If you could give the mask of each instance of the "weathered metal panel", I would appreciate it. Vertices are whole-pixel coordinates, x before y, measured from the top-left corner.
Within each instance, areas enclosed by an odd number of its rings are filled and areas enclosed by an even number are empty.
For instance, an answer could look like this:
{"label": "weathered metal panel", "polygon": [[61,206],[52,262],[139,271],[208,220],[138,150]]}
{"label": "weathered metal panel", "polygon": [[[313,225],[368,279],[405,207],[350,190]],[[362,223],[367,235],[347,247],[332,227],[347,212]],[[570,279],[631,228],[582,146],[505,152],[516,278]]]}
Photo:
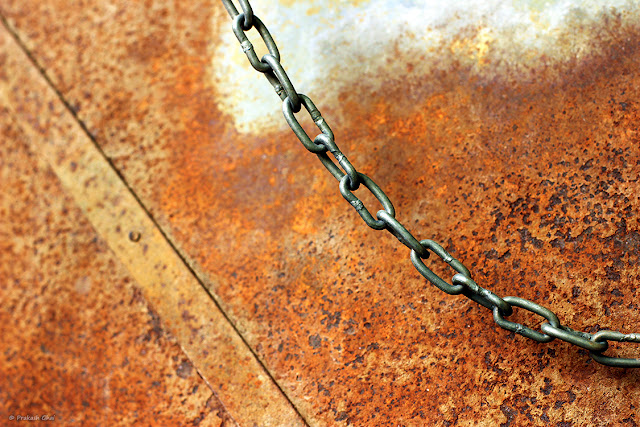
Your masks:
{"label": "weathered metal panel", "polygon": [[[638,372],[614,370],[592,363],[584,353],[561,343],[536,344],[498,329],[484,310],[465,300],[440,294],[423,282],[394,238],[369,230],[342,199],[333,180],[297,142],[280,117],[280,103],[264,80],[251,70],[233,36],[223,6],[213,2],[68,5],[53,0],[34,3],[11,1],[1,9],[48,75],[178,249],[186,257],[291,400],[311,424],[521,424],[602,425],[611,422],[637,424]],[[311,96],[335,131],[339,145],[359,169],[375,179],[394,201],[399,217],[421,238],[434,238],[469,267],[478,283],[502,295],[518,294],[556,310],[564,323],[581,330],[604,328],[637,331],[640,322],[638,208],[640,53],[640,17],[634,2],[470,2],[433,3],[364,1],[344,4],[311,2],[254,2],[254,9],[271,30],[298,90]],[[634,348],[619,348],[618,354],[632,356]]]}
{"label": "weathered metal panel", "polygon": [[[3,71],[0,89],[0,104],[23,131],[31,149],[48,164],[93,226],[134,280],[137,298],[146,300],[155,312],[154,333],[177,337],[183,352],[180,357],[194,362],[198,373],[215,394],[201,411],[211,410],[224,406],[222,421],[232,419],[242,425],[291,426],[304,424],[295,409],[278,388],[209,295],[163,235],[82,128],[11,36],[5,31],[0,34],[3,57]],[[190,420],[197,425],[203,418],[186,399],[181,399],[178,407],[184,411],[183,420],[171,422],[181,425]],[[124,414],[113,414],[118,422],[129,424],[128,420],[136,418],[136,407],[123,408]],[[111,356],[106,346],[100,356],[109,359],[121,360],[121,348],[112,349],[116,354]],[[61,269],[60,274],[79,274],[77,269],[55,262]],[[131,327],[136,332],[138,325],[119,322],[117,324],[118,334]],[[65,313],[79,310],[73,305],[66,305],[64,301],[55,301]],[[79,247],[72,254],[81,262],[89,256]],[[179,377],[187,374],[191,365],[184,362],[176,373]],[[76,408],[66,408],[65,423],[74,419]],[[39,183],[39,177],[24,173],[21,178],[28,182]],[[91,337],[105,344],[109,340],[96,330]],[[46,280],[57,276],[50,269],[39,273]],[[165,398],[170,402],[180,394],[175,388]],[[62,323],[51,326],[64,333],[67,325]],[[99,378],[88,378],[88,383],[99,384]],[[161,416],[148,424],[164,423]],[[74,360],[61,357],[61,361],[75,364]],[[107,285],[103,291],[119,293]],[[64,352],[64,348],[57,342],[56,350]],[[160,412],[169,410],[158,404]],[[137,384],[129,387],[136,391]],[[73,232],[73,227],[63,231]],[[10,196],[6,204],[13,202]]]}
{"label": "weathered metal panel", "polygon": [[[176,425],[229,426],[235,424],[173,337],[162,328],[157,314],[150,308],[124,267],[95,232],[73,200],[63,189],[52,170],[31,151],[29,140],[5,104],[6,99],[0,95],[0,183],[0,302],[0,333],[2,340],[0,355],[0,416],[2,425],[24,424],[51,425]],[[25,71],[8,65],[5,35],[0,35],[0,80],[5,80],[7,73]]]}

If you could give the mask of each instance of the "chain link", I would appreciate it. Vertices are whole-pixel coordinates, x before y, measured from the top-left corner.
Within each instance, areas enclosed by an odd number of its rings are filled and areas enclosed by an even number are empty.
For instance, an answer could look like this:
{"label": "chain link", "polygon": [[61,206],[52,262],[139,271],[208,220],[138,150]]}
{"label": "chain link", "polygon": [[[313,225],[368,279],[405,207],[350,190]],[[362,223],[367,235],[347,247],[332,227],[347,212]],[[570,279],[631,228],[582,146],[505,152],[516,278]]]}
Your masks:
{"label": "chain link", "polygon": [[[411,250],[410,259],[420,274],[441,291],[453,295],[462,295],[491,310],[496,324],[502,328],[538,342],[548,342],[558,339],[588,350],[596,362],[613,367],[640,368],[640,358],[623,358],[602,355],[608,348],[609,341],[640,343],[640,333],[625,334],[617,331],[601,330],[593,334],[577,331],[561,324],[557,315],[550,310],[532,301],[514,296],[501,297],[482,287],[472,280],[469,270],[437,243],[431,240],[418,241],[395,217],[395,210],[388,196],[371,178],[357,171],[336,144],[333,132],[309,97],[296,91],[280,61],[280,53],[267,27],[253,12],[248,0],[238,0],[242,10],[240,14],[231,0],[221,0],[233,21],[232,28],[252,67],[265,75],[283,102],[282,110],[286,121],[296,136],[307,150],[317,155],[321,163],[339,182],[340,193],[356,210],[367,225],[376,230],[386,229]],[[518,307],[543,317],[547,322],[540,325],[541,332],[524,325],[505,319],[513,314],[513,307]],[[426,266],[423,260],[428,258],[432,251],[456,272],[450,284]],[[352,193],[362,185],[373,194],[383,207],[374,218],[361,200]],[[304,106],[321,133],[311,140],[294,115]],[[255,28],[270,52],[259,59],[245,32]],[[334,163],[327,153],[331,154],[339,164]]]}
{"label": "chain link", "polygon": [[[327,148],[323,143],[319,144],[311,140],[294,115],[294,110],[291,102],[283,102],[282,108],[285,119],[292,130],[299,140],[308,151],[318,154],[326,152]],[[322,116],[320,112],[310,98],[303,94],[299,94],[301,102],[320,131],[330,139],[334,140],[334,135],[331,129]],[[342,176],[337,177],[340,180]]]}
{"label": "chain link", "polygon": [[[357,198],[349,188],[350,179],[346,174],[340,179],[339,189],[344,198],[353,206],[367,225],[374,229],[379,230],[386,228],[386,223],[382,220],[375,220],[369,211],[361,200]],[[395,210],[390,200],[377,184],[367,176],[358,172],[358,179],[377,199],[382,205],[387,214],[392,217],[395,217]]]}
{"label": "chain link", "polygon": [[[493,311],[494,320],[502,328],[521,335],[525,337],[536,341],[545,343],[553,341],[554,337],[536,331],[524,325],[506,320],[496,306]],[[561,324],[558,318],[552,311],[533,302],[519,297],[512,296],[508,296],[503,299],[509,304],[524,309],[544,317],[553,327],[557,327]]]}
{"label": "chain link", "polygon": [[248,28],[243,28],[244,18],[244,14],[239,14],[234,19],[232,28],[241,46],[243,51],[249,60],[254,69],[263,73],[271,70],[270,64],[260,60],[256,53],[253,45],[249,40],[245,32],[249,30],[254,27],[258,32],[268,50],[270,55],[275,58],[276,62],[280,60],[280,56],[279,51],[269,31],[262,21],[256,16],[253,17],[253,25]]}

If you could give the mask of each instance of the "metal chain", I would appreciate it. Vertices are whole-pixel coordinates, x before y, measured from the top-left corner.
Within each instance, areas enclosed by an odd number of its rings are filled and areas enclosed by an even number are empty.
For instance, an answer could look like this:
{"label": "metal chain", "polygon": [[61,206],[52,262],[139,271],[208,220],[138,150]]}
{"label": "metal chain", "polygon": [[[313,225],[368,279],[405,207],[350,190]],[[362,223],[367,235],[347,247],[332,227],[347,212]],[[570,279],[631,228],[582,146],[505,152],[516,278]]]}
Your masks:
{"label": "metal chain", "polygon": [[[288,125],[307,150],[317,155],[321,163],[339,182],[340,193],[354,208],[368,226],[376,230],[385,229],[411,250],[410,258],[417,271],[432,284],[447,294],[456,295],[461,294],[492,311],[494,321],[502,328],[538,342],[550,342],[556,338],[588,350],[592,358],[599,363],[610,366],[628,368],[640,368],[640,358],[627,358],[604,356],[610,341],[640,343],[640,333],[626,334],[609,330],[601,330],[593,334],[577,331],[561,324],[557,315],[547,308],[529,300],[515,296],[501,297],[482,287],[472,280],[469,270],[436,242],[429,240],[418,241],[395,217],[395,210],[391,201],[381,188],[369,177],[357,171],[345,155],[339,150],[331,129],[309,97],[296,91],[280,62],[280,53],[266,26],[253,12],[248,0],[238,0],[243,13],[239,13],[232,0],[221,0],[233,21],[232,29],[253,68],[265,75],[283,102],[283,112]],[[540,326],[541,333],[525,325],[506,320],[513,312],[514,306],[539,315],[548,321]],[[431,251],[456,271],[450,284],[427,267],[423,260],[428,258]],[[362,185],[377,198],[383,209],[378,211],[375,218],[364,204],[354,193]],[[303,105],[321,133],[312,140],[295,117]],[[254,27],[270,52],[259,60],[252,45],[245,33]],[[329,152],[337,164],[330,157]]]}

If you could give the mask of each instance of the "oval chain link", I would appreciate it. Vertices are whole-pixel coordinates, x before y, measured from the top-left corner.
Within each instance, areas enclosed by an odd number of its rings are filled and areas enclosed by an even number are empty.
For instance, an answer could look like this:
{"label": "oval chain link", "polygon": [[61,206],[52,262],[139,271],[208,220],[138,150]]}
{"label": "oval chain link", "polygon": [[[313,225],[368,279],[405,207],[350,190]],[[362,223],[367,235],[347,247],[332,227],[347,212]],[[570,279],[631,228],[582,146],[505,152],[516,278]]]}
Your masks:
{"label": "oval chain link", "polygon": [[512,308],[510,304],[500,297],[487,289],[481,287],[469,277],[461,274],[457,274],[452,277],[452,282],[455,285],[464,285],[463,294],[475,302],[491,310],[496,309],[505,316],[508,316],[512,314]]}
{"label": "oval chain link", "polygon": [[[327,152],[327,147],[322,144],[318,144],[312,141],[295,117],[292,103],[285,100],[282,106],[284,116],[289,126],[302,144],[309,151],[315,154]],[[301,99],[301,103],[305,108],[320,131],[329,138],[333,139],[334,135],[329,126],[323,118],[320,112],[310,98],[303,94],[299,94],[299,98]]]}
{"label": "oval chain link", "polygon": [[[395,210],[389,198],[373,180],[358,171],[338,148],[332,131],[310,98],[296,91],[281,63],[278,49],[268,29],[254,13],[248,0],[239,0],[242,10],[240,14],[231,0],[221,0],[233,20],[232,28],[251,65],[265,75],[283,101],[283,113],[286,121],[294,133],[307,150],[316,154],[323,165],[339,182],[340,193],[356,210],[368,226],[377,230],[386,229],[411,250],[410,259],[420,274],[445,293],[455,295],[462,294],[481,305],[492,310],[495,322],[502,328],[539,342],[550,342],[556,338],[588,350],[596,362],[613,367],[640,368],[640,358],[628,358],[605,356],[609,341],[640,343],[640,333],[625,334],[620,332],[604,330],[591,334],[574,330],[561,324],[556,314],[550,310],[524,298],[509,296],[502,298],[473,281],[469,270],[437,243],[431,240],[418,241],[395,217]],[[541,325],[541,333],[524,325],[504,319],[513,313],[513,305],[544,317],[548,322]],[[452,279],[451,285],[426,266],[423,260],[429,257],[431,251],[457,272]],[[362,183],[376,198],[383,207],[374,218],[360,199],[353,194],[359,187]],[[312,140],[294,116],[304,106],[321,133]],[[260,61],[245,32],[255,27],[269,51]],[[329,158],[327,151],[333,155],[338,165]]]}
{"label": "oval chain link", "polygon": [[387,229],[392,234],[403,244],[413,251],[415,251],[420,258],[428,258],[429,254],[428,250],[399,222],[396,218],[383,210],[377,212],[377,218],[385,223]]}
{"label": "oval chain link", "polygon": [[561,325],[559,326],[545,323],[541,325],[541,329],[545,334],[580,347],[593,352],[601,352],[607,349],[608,345],[606,341],[602,342],[598,342],[591,339],[591,334],[574,330],[568,327]]}
{"label": "oval chain link", "polygon": [[[412,263],[419,273],[435,286],[445,293],[452,295],[457,295],[463,293],[464,289],[464,285],[460,284],[450,284],[436,274],[425,265],[417,251],[412,250],[410,256]],[[443,247],[431,240],[421,240],[420,245],[432,251],[458,273],[470,278],[471,275],[468,269],[461,263],[450,255]]]}
{"label": "oval chain link", "polygon": [[[324,145],[327,149],[334,157],[344,172],[340,171],[341,175],[348,175],[348,186],[351,191],[357,190],[360,184],[358,172],[345,155],[341,152],[333,139],[324,134],[320,134],[314,139],[314,143],[320,144]],[[327,169],[331,171],[337,169],[337,166],[328,157],[319,159]],[[329,162],[333,164],[333,166],[326,163]],[[342,180],[342,176],[340,176],[339,180]]]}
{"label": "oval chain link", "polygon": [[[387,226],[384,221],[374,219],[369,210],[365,207],[363,202],[355,196],[349,188],[350,181],[349,176],[345,174],[340,181],[339,189],[344,198],[353,206],[368,226],[379,231]],[[395,210],[390,200],[377,184],[367,176],[361,173],[358,173],[358,179],[376,198],[382,205],[384,209],[390,216],[395,217]]]}
{"label": "oval chain link", "polygon": [[[516,333],[533,340],[546,343],[554,340],[553,336],[546,335],[521,324],[509,321],[505,319],[500,311],[496,307],[493,311],[493,316],[496,323],[502,328]],[[512,296],[508,296],[503,299],[513,306],[519,307],[539,315],[543,317],[551,323],[549,324],[557,327],[561,324],[558,318],[552,311],[533,302],[519,297]]]}
{"label": "oval chain link", "polygon": [[[239,0],[244,17],[243,22],[243,29],[248,30],[252,27],[253,23],[253,11],[251,6],[247,0]],[[222,0],[223,4],[227,10],[232,19],[233,19],[239,14],[237,9],[231,0]]]}
{"label": "oval chain link", "polygon": [[[244,14],[239,14],[234,19],[232,28],[236,37],[240,43],[242,49],[254,69],[263,73],[271,71],[271,66],[267,63],[259,60],[253,45],[249,40],[244,30],[242,26],[244,22]],[[279,51],[270,33],[267,28],[257,16],[253,16],[253,28],[256,29],[264,42],[270,54],[280,62],[280,56]]]}
{"label": "oval chain link", "polygon": [[[593,359],[602,364],[615,367],[630,368],[640,368],[640,359],[636,358],[627,358],[604,356],[601,351],[591,351],[590,354]],[[617,331],[606,330],[602,330],[592,334],[592,340],[596,342],[603,342],[606,344],[608,340],[619,342],[623,342],[640,343],[640,333],[625,334]]]}

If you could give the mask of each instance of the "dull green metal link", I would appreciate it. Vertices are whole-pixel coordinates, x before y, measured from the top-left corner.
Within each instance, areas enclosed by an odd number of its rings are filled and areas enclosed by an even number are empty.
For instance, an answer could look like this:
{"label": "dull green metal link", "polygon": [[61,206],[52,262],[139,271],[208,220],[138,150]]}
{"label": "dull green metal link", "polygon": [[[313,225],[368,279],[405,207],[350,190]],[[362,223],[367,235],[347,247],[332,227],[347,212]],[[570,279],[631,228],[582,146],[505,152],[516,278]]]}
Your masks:
{"label": "dull green metal link", "polygon": [[[554,337],[536,331],[524,325],[506,320],[496,306],[493,311],[494,320],[502,328],[516,333],[533,340],[546,343],[552,341]],[[556,327],[560,326],[559,318],[552,311],[533,302],[519,297],[512,296],[508,296],[503,299],[513,306],[519,307],[539,315],[549,321],[552,326]]]}
{"label": "dull green metal link", "polygon": [[[247,0],[239,0],[244,16],[243,21],[243,29],[247,30],[251,28],[253,24],[253,11],[251,6]],[[232,19],[236,17],[239,13],[237,9],[231,0],[222,0],[223,4],[227,10],[229,14]]]}
{"label": "dull green metal link", "polygon": [[403,244],[413,251],[415,251],[420,258],[428,258],[429,254],[428,250],[393,216],[381,209],[377,214],[377,219],[384,221],[388,230]]}
{"label": "dull green metal link", "polygon": [[607,349],[608,345],[606,341],[602,342],[595,341],[591,339],[591,334],[574,330],[565,326],[555,326],[548,323],[541,324],[541,329],[545,334],[588,350],[592,352],[601,352]]}
{"label": "dull green metal link", "polygon": [[[307,150],[317,155],[322,164],[338,180],[341,194],[356,210],[368,226],[377,230],[386,229],[411,250],[410,258],[418,272],[435,286],[446,293],[455,295],[462,294],[479,304],[492,310],[494,320],[500,327],[539,342],[549,342],[556,338],[589,350],[591,357],[599,363],[613,367],[640,368],[640,358],[626,358],[606,356],[602,354],[608,347],[608,341],[640,343],[640,333],[630,334],[606,330],[591,334],[574,330],[561,324],[556,314],[550,310],[524,298],[509,296],[502,298],[473,281],[469,270],[432,239],[419,241],[395,218],[395,209],[387,196],[377,184],[367,176],[358,172],[348,159],[338,148],[332,131],[310,98],[296,91],[280,62],[280,55],[274,40],[264,24],[253,12],[248,0],[239,0],[242,10],[240,14],[231,0],[221,0],[233,20],[232,28],[252,66],[265,75],[283,102],[283,114],[291,129]],[[523,325],[504,319],[512,314],[512,305],[524,309],[544,317],[548,322],[541,325],[542,333]],[[425,265],[423,259],[428,258],[431,251],[457,272],[449,284]],[[377,220],[353,193],[362,183],[382,205],[384,210],[378,211]],[[294,115],[304,106],[321,133],[313,139],[306,133]],[[245,32],[255,27],[270,52],[260,60]],[[338,165],[329,158],[328,152],[334,156]]]}
{"label": "dull green metal link", "polygon": [[[316,143],[309,137],[296,118],[294,114],[293,104],[285,99],[282,106],[284,116],[289,126],[300,141],[307,150],[313,153],[323,153],[327,151],[326,145]],[[322,116],[320,112],[310,98],[303,94],[298,94],[302,104],[305,108],[320,131],[331,139],[334,140],[334,135],[331,129]]]}
{"label": "dull green metal link", "polygon": [[[386,223],[382,220],[378,220],[374,219],[370,212],[364,205],[362,201],[355,196],[349,188],[349,183],[351,182],[348,175],[344,175],[340,181],[339,188],[342,195],[356,210],[368,226],[376,230],[380,230],[386,227]],[[390,200],[377,184],[367,176],[361,173],[358,173],[359,180],[377,199],[382,205],[384,209],[391,217],[395,217],[395,210]]]}
{"label": "dull green metal link", "polygon": [[[464,285],[460,284],[449,284],[425,265],[417,251],[412,250],[410,256],[412,263],[419,273],[435,286],[445,293],[452,295],[458,295],[464,292]],[[469,270],[461,263],[450,255],[447,251],[434,241],[430,240],[421,240],[420,245],[434,252],[439,258],[445,262],[458,273],[467,277],[471,277]]]}
{"label": "dull green metal link", "polygon": [[[244,14],[239,14],[234,19],[232,28],[236,37],[240,43],[243,51],[246,55],[254,69],[263,73],[272,70],[271,66],[267,63],[260,60],[258,57],[252,44],[249,40],[245,33],[246,30],[242,26],[244,22]],[[265,44],[269,52],[276,60],[280,61],[280,56],[279,51],[270,33],[267,28],[257,16],[253,16],[253,27],[255,27]]]}
{"label": "dull green metal link", "polygon": [[[631,368],[640,368],[640,358],[625,358],[605,356],[601,354],[604,351],[590,351],[591,357],[599,363],[614,367]],[[620,332],[608,330],[602,330],[592,335],[591,339],[596,342],[602,342],[607,343],[607,340],[622,342],[640,343],[640,333],[625,334]]]}
{"label": "dull green metal link", "polygon": [[510,316],[513,312],[512,307],[509,303],[494,293],[480,286],[468,276],[459,273],[453,276],[452,281],[453,285],[463,285],[463,289],[462,294],[477,303],[491,310],[497,309],[499,312],[505,316]]}
{"label": "dull green metal link", "polygon": [[[332,154],[349,179],[348,186],[351,191],[357,190],[360,184],[358,172],[345,155],[341,152],[333,139],[324,134],[320,134],[314,139],[314,143],[321,144],[328,148],[326,150]],[[330,171],[334,169],[328,165],[325,160],[321,158],[321,161]],[[327,156],[328,161],[334,164]],[[337,179],[341,180],[342,176]]]}

